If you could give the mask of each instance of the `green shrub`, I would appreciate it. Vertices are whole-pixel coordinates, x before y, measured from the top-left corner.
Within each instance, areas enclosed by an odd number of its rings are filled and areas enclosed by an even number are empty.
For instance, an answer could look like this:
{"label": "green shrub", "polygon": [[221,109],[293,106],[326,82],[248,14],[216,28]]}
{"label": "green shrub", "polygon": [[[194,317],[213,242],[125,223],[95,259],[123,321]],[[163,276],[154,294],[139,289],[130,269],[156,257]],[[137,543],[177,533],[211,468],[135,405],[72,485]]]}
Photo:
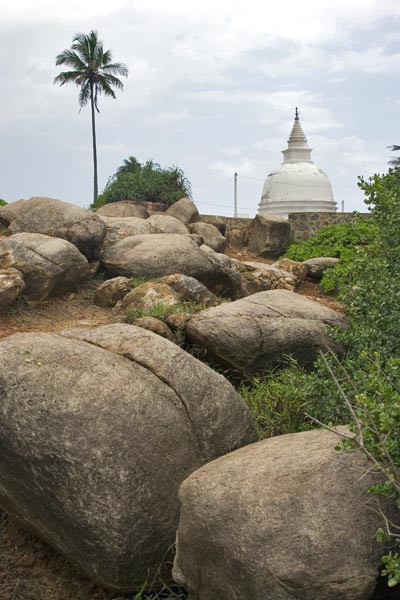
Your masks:
{"label": "green shrub", "polygon": [[8,204],[5,200],[1,199],[0,200],[0,206],[4,206]]}
{"label": "green shrub", "polygon": [[335,385],[327,376],[322,364],[318,371],[312,373],[302,370],[294,361],[290,368],[279,370],[266,374],[264,378],[255,378],[250,385],[242,385],[238,391],[246,402],[253,416],[257,426],[260,439],[268,437],[307,430],[317,426],[306,416],[310,414],[325,423],[337,424],[345,423],[348,415],[341,400],[337,395]]}
{"label": "green shrub", "polygon": [[110,203],[125,200],[135,200],[149,202],[158,202],[169,206],[183,197],[191,197],[191,185],[180,168],[176,167],[164,168],[150,160],[142,165],[131,156],[131,162],[125,161],[127,164],[117,170],[117,173],[110,178],[103,192],[92,205],[92,208],[98,208],[106,203]]}
{"label": "green shrub", "polygon": [[368,217],[359,214],[357,219],[351,222],[324,226],[307,240],[303,242],[298,242],[291,244],[284,256],[293,260],[302,261],[318,257],[335,257],[347,261],[351,259],[354,253],[357,248],[367,246],[374,241],[377,235],[377,227],[373,220]]}

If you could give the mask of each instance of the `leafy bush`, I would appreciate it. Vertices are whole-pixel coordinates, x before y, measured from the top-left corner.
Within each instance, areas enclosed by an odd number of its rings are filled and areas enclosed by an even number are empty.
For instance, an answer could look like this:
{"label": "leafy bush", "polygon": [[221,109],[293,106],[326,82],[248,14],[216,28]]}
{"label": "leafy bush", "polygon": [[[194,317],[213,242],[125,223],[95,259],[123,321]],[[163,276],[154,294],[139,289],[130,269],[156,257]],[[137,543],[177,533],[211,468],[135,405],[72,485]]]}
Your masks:
{"label": "leafy bush", "polygon": [[133,157],[129,158],[123,166],[118,169],[115,175],[110,178],[103,192],[91,206],[96,209],[105,204],[125,200],[135,200],[149,202],[159,202],[169,206],[183,197],[191,197],[191,187],[182,170],[177,167],[172,167],[164,169],[158,164],[150,160],[142,165]]}
{"label": "leafy bush", "polygon": [[338,424],[346,422],[348,416],[341,400],[338,396],[333,382],[328,378],[322,376],[323,367],[321,366],[319,372],[311,373],[304,371],[293,362],[290,368],[275,371],[268,374],[263,378],[254,379],[250,385],[244,385],[239,388],[239,392],[246,402],[256,423],[260,439],[290,433],[312,429],[317,426],[306,415],[311,414],[322,422]]}
{"label": "leafy bush", "polygon": [[8,204],[7,203],[5,200],[1,199],[0,200],[0,206],[4,206]]}
{"label": "leafy bush", "polygon": [[327,226],[320,229],[306,241],[292,244],[287,251],[285,257],[300,261],[323,256],[340,258],[340,263],[333,268],[329,269],[324,273],[321,283],[322,288],[327,292],[336,291],[343,288],[347,285],[351,285],[351,273],[353,269],[353,263],[360,253],[368,251],[372,254],[374,244],[378,236],[378,227],[373,219],[360,215],[355,221]]}
{"label": "leafy bush", "polygon": [[291,244],[284,256],[293,260],[302,261],[312,258],[321,257],[334,257],[347,260],[351,259],[354,253],[356,248],[366,246],[375,240],[377,233],[377,227],[372,219],[359,214],[357,219],[351,222],[331,225],[323,227],[319,230],[307,240],[303,242],[298,242]]}

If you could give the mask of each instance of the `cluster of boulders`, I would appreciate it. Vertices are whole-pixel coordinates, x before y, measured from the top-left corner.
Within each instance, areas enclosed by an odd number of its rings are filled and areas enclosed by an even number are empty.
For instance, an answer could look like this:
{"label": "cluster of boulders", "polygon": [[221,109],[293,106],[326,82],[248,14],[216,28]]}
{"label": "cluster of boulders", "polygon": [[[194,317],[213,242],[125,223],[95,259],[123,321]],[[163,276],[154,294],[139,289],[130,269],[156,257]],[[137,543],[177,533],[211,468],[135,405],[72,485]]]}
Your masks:
{"label": "cluster of boulders", "polygon": [[[249,409],[227,379],[180,347],[182,339],[243,381],[261,375],[293,357],[304,367],[311,368],[320,350],[344,351],[328,334],[332,327],[347,328],[345,316],[294,292],[307,275],[319,278],[332,261],[320,258],[302,263],[281,259],[270,266],[256,260],[244,263],[222,254],[227,241],[214,226],[201,222],[194,203],[183,198],[164,213],[150,216],[144,208],[128,201],[104,206],[95,213],[49,198],[33,198],[0,208],[0,221],[11,233],[0,238],[0,310],[11,305],[20,294],[38,300],[72,290],[101,266],[107,278],[96,290],[94,301],[100,306],[137,314],[134,324],[120,323],[98,327],[63,330],[58,333],[21,333],[2,338],[0,345],[0,505],[103,586],[122,592],[157,586],[159,576],[168,582],[175,538],[177,549],[172,577],[188,590],[190,600],[367,600],[373,595],[382,549],[373,539],[380,522],[379,510],[372,510],[366,487],[380,480],[361,454],[335,451],[337,436],[320,430],[259,441]],[[246,241],[255,251],[278,257],[278,232],[282,219],[255,219],[254,236]],[[166,315],[164,321],[142,315],[156,306],[196,305],[198,310]]]}

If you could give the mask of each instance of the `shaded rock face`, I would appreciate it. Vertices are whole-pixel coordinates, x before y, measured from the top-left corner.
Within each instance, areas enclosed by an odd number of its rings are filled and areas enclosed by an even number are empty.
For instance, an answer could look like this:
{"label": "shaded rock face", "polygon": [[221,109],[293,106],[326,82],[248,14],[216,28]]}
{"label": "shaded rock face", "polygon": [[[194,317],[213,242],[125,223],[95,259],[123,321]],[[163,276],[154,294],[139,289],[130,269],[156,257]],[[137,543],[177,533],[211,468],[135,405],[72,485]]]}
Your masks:
{"label": "shaded rock face", "polygon": [[200,304],[206,306],[214,306],[219,303],[217,297],[198,281],[191,277],[179,274],[174,274],[159,279],[139,285],[124,296],[122,304],[123,308],[130,307],[139,311],[150,310],[155,304],[160,303],[168,305],[175,305],[186,302]]}
{"label": "shaded rock face", "polygon": [[15,269],[12,268],[4,270],[0,270],[0,314],[11,305],[21,293],[25,286],[21,272]]}
{"label": "shaded rock face", "polygon": [[25,202],[10,225],[10,229],[12,233],[26,232],[43,234],[64,239],[75,245],[90,261],[99,257],[99,250],[106,233],[106,227],[99,217],[90,211],[74,205],[54,199],[42,197],[33,197]]}
{"label": "shaded rock face", "polygon": [[210,356],[220,364],[237,372],[241,377],[250,378],[263,373],[287,362],[287,356],[291,354],[303,367],[311,367],[316,359],[320,350],[326,351],[328,347],[337,353],[341,353],[342,346],[329,337],[328,326],[347,327],[347,321],[344,316],[302,296],[286,290],[272,290],[258,293],[238,301],[228,303],[196,313],[186,324],[186,334],[191,343],[205,349]]}
{"label": "shaded rock face", "polygon": [[19,212],[22,208],[26,201],[27,200],[21,199],[10,203],[4,206],[0,206],[0,224],[4,225],[8,227],[11,222],[16,218]]}
{"label": "shaded rock face", "polygon": [[208,246],[204,244],[199,248],[206,258],[212,269],[202,281],[210,289],[218,296],[235,299],[245,295],[242,285],[242,280],[240,272],[234,261],[222,253],[217,253]]}
{"label": "shaded rock face", "polygon": [[198,221],[200,217],[196,205],[192,201],[187,198],[183,198],[170,206],[165,213],[165,215],[174,217],[179,220],[185,225]]}
{"label": "shaded rock face", "polygon": [[152,317],[140,317],[134,321],[134,325],[145,329],[163,337],[172,342],[177,343],[177,339],[176,337],[168,325],[159,319]]}
{"label": "shaded rock face", "polygon": [[108,307],[112,307],[127,294],[132,290],[130,283],[130,279],[125,277],[116,277],[102,283],[96,290],[94,298],[94,302],[97,306]]}
{"label": "shaded rock face", "polygon": [[145,581],[152,581],[174,541],[179,511],[177,497],[178,486],[191,472],[211,460],[256,439],[255,428],[248,410],[231,385],[222,377],[172,343],[155,334],[130,325],[118,324],[90,330],[70,330],[61,335],[40,333],[18,334],[4,338],[0,343],[1,384],[0,421],[0,503],[8,511],[68,558],[90,577],[106,587],[122,591],[136,589]]}
{"label": "shaded rock face", "polygon": [[[360,477],[370,469],[370,464],[362,454],[337,452],[338,436],[325,431],[312,431],[275,437],[246,447],[217,460],[196,471],[182,484],[179,494],[182,506],[177,538],[177,553],[174,566],[174,579],[189,589],[189,600],[316,600],[365,600],[371,597],[379,574],[380,558],[384,549],[375,539],[375,533],[382,524],[374,500],[367,491],[368,486],[380,480],[375,472]],[[395,506],[387,508],[395,516]]]}
{"label": "shaded rock face", "polygon": [[13,268],[21,272],[25,283],[24,295],[31,299],[41,299],[62,294],[77,287],[89,275],[89,263],[74,245],[63,239],[57,238],[35,233],[22,233],[0,239],[0,268],[4,269]]}
{"label": "shaded rock face", "polygon": [[321,280],[323,275],[326,270],[335,266],[339,263],[339,259],[330,257],[319,257],[306,260],[302,263],[308,268],[308,275],[314,279]]}
{"label": "shaded rock face", "polygon": [[212,248],[215,252],[219,253],[223,253],[226,247],[226,240],[215,226],[204,223],[199,222],[188,225],[188,228],[190,232],[201,236],[203,243]]}
{"label": "shaded rock face", "polygon": [[252,254],[269,258],[276,258],[282,255],[285,251],[289,244],[291,231],[290,223],[286,219],[273,215],[264,216],[258,214],[249,226],[248,233],[248,249]]}
{"label": "shaded rock face", "polygon": [[106,269],[112,274],[130,277],[141,277],[152,279],[178,273],[191,276],[202,281],[207,276],[212,274],[213,268],[196,243],[189,235],[169,234],[153,234],[149,235],[139,235],[126,238],[116,243],[102,252],[101,259]]}
{"label": "shaded rock face", "polygon": [[149,218],[149,214],[146,208],[143,206],[130,201],[122,201],[118,202],[110,203],[104,205],[95,211],[97,215],[101,216],[118,217],[135,217],[145,219]]}

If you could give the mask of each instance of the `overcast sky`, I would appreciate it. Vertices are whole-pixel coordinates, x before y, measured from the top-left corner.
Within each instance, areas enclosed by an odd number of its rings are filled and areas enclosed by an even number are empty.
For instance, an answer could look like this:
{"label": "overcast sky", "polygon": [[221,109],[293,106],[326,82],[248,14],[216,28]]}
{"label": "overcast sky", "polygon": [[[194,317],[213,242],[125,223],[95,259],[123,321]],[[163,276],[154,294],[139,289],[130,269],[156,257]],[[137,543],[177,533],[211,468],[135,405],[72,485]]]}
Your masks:
{"label": "overcast sky", "polygon": [[263,0],[117,0],[0,0],[0,84],[0,197],[8,201],[35,196],[48,196],[88,207],[92,198],[92,156],[89,106],[79,113],[78,90],[74,85],[59,87],[52,84],[60,69],[55,66],[55,55],[71,45],[73,34],[96,29],[106,49],[112,49],[113,60],[126,63],[130,74],[116,100],[100,98],[97,124],[100,191],[125,158],[132,155],[142,161],[151,158],[165,167],[178,164],[192,183],[193,198],[202,214],[233,214],[233,173],[238,171],[238,212],[255,215],[266,175],[280,164],[293,121],[295,105],[299,107],[300,119],[315,163],[329,175],[340,211],[342,200],[346,210],[366,210],[357,184],[357,176],[386,171],[391,152],[386,146],[400,143],[400,0],[287,0],[283,2]]}

